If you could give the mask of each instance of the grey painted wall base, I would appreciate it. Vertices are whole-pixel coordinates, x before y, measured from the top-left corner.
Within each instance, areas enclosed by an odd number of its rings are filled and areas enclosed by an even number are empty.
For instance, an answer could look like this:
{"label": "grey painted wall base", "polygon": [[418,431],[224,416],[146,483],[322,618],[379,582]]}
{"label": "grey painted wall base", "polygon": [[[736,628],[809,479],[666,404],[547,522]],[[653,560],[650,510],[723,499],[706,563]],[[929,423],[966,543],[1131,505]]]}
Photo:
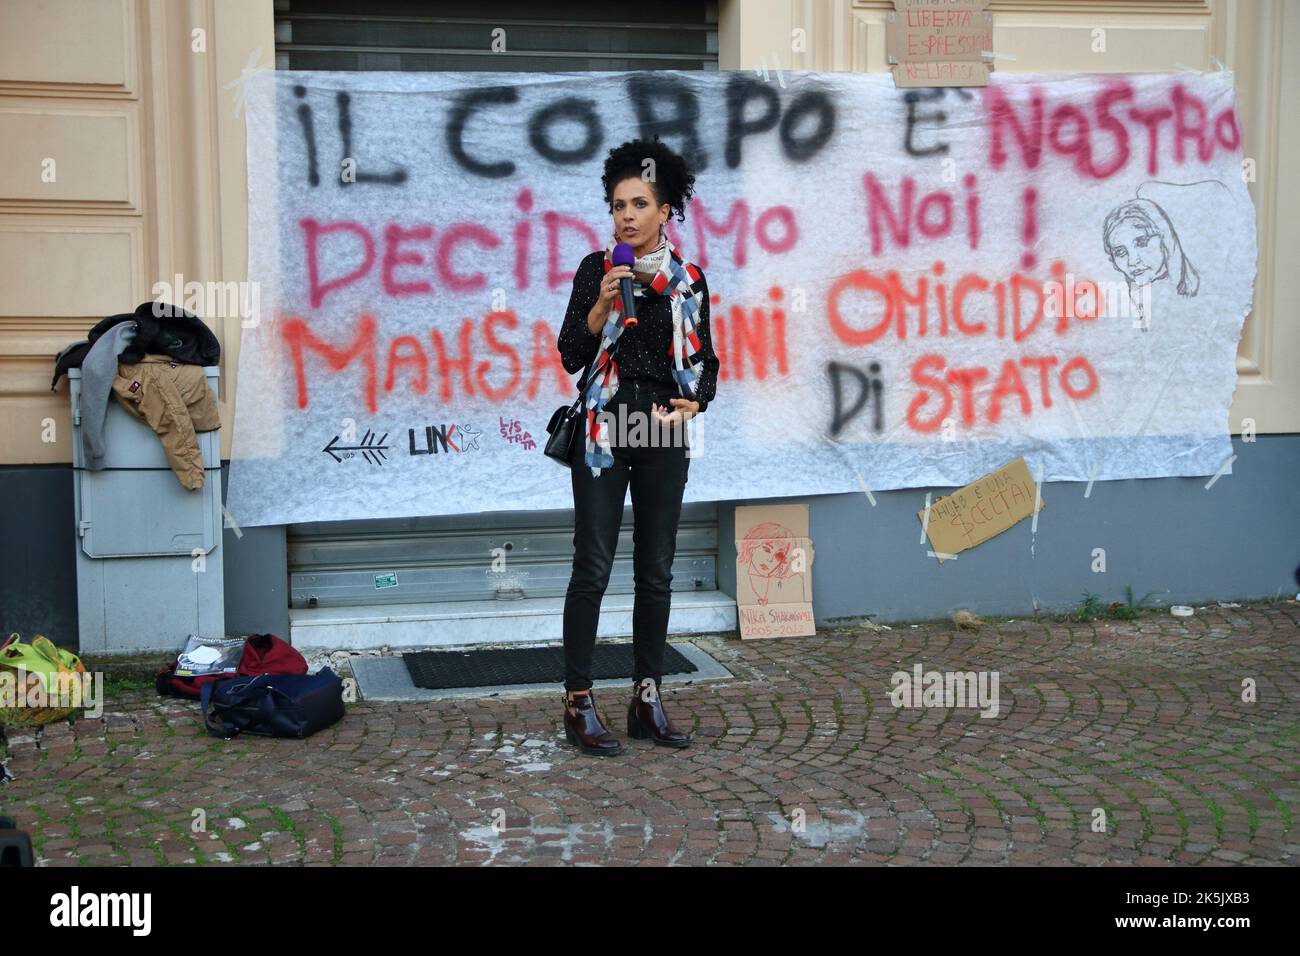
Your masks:
{"label": "grey painted wall base", "polygon": [[[1086,482],[1047,483],[1035,534],[1029,520],[940,566],[921,542],[917,511],[924,507],[926,488],[876,493],[874,508],[864,494],[810,496],[810,530],[817,552],[814,568],[814,612],[818,625],[863,615],[884,623],[943,617],[962,606],[981,614],[1014,616],[1076,607],[1087,590],[1107,601],[1123,600],[1127,584],[1137,600],[1152,591],[1151,604],[1264,599],[1296,593],[1295,569],[1300,561],[1300,435],[1263,436],[1249,443],[1233,438],[1234,468],[1206,490],[1208,477],[1095,482],[1085,499]],[[76,647],[77,623],[71,469],[66,466],[12,466],[0,470],[0,630],[45,635],[63,646]],[[289,633],[287,561],[284,527],[224,529],[227,634]],[[720,588],[735,594],[735,549],[723,546],[719,562]],[[734,505],[764,503],[739,500],[720,510],[721,541],[734,541]],[[1092,571],[1096,548],[1105,550],[1106,572]],[[222,468],[223,500],[229,464]]]}
{"label": "grey painted wall base", "polygon": [[[916,513],[924,508],[926,488],[876,493],[874,508],[864,493],[810,497],[810,534],[815,547],[813,598],[816,623],[862,615],[883,623],[944,617],[963,607],[977,613],[1015,616],[1077,607],[1087,590],[1107,602],[1125,600],[1125,585],[1132,587],[1135,602],[1154,591],[1147,604],[1201,604],[1216,600],[1261,599],[1296,595],[1295,571],[1300,561],[1300,501],[1296,494],[1300,469],[1300,436],[1263,436],[1250,443],[1234,437],[1232,474],[1220,476],[1207,491],[1208,477],[1095,481],[1086,499],[1087,482],[1047,482],[1035,534],[1028,519],[941,566],[921,541],[921,523]],[[734,595],[734,554],[721,556],[729,577],[722,585]],[[726,510],[721,540],[734,539],[734,511]],[[1105,573],[1093,572],[1094,549],[1105,549]],[[936,497],[953,489],[930,489]]]}
{"label": "grey painted wall base", "polygon": [[5,638],[12,632],[20,633],[24,642],[42,634],[61,647],[76,649],[79,643],[79,619],[77,607],[76,546],[73,471],[69,465],[0,467],[0,630]]}

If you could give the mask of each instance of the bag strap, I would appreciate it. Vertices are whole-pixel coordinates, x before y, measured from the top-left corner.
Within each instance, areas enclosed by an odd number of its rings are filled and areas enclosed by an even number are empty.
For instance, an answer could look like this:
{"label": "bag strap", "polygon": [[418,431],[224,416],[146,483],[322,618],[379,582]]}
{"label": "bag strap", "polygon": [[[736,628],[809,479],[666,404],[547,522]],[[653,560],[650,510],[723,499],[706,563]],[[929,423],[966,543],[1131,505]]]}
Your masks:
{"label": "bag strap", "polygon": [[[205,727],[210,735],[227,739],[232,739],[242,730],[238,726],[220,717],[216,712],[217,707],[210,707],[215,689],[218,685],[225,684],[226,680],[205,682],[200,689],[200,697],[201,711]],[[233,681],[238,678],[228,678]]]}
{"label": "bag strap", "polygon": [[[572,408],[580,407],[584,399],[585,395],[595,371],[594,367],[599,356],[599,349],[596,356],[587,366],[587,371],[583,383],[579,386],[578,393],[578,397],[571,407]],[[609,352],[609,356],[611,363],[623,340],[623,333],[619,337],[614,343]]]}
{"label": "bag strap", "polygon": [[212,689],[217,682],[213,681],[202,685],[200,689],[200,698],[201,712],[205,728],[210,735],[229,739],[238,733],[238,728],[234,728],[230,725],[220,721],[214,724],[214,715],[210,715],[209,711],[212,695]]}
{"label": "bag strap", "polygon": [[288,698],[286,693],[270,684],[264,683],[256,686],[267,691],[256,701],[245,700],[233,705],[211,705],[214,688],[233,680],[243,680],[239,687],[231,687],[232,691],[241,690],[254,685],[263,678],[272,675],[256,675],[242,678],[230,678],[220,681],[211,681],[202,685],[200,693],[201,709],[205,727],[211,735],[231,739],[240,733],[242,728],[219,715],[218,710],[251,712],[255,718],[268,724],[275,712],[277,695]]}
{"label": "bag strap", "polygon": [[75,654],[57,647],[47,637],[38,635],[31,641],[31,647],[38,653],[43,656],[52,664],[61,670],[68,670],[74,672],[84,672],[84,666]]}
{"label": "bag strap", "polygon": [[261,698],[258,703],[257,710],[257,715],[264,725],[270,725],[273,717],[276,711],[276,689],[268,686],[267,691]]}

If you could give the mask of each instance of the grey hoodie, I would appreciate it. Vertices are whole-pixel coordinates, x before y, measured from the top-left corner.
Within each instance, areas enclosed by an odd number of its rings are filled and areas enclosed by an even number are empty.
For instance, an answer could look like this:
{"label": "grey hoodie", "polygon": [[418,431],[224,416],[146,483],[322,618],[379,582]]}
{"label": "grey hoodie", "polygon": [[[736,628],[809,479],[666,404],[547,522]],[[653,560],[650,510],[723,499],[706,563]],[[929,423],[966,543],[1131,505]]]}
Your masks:
{"label": "grey hoodie", "polygon": [[123,321],[111,327],[95,343],[83,360],[81,368],[81,391],[80,406],[82,437],[86,468],[90,470],[103,470],[106,451],[103,435],[108,405],[120,355],[133,342],[138,330],[137,322]]}

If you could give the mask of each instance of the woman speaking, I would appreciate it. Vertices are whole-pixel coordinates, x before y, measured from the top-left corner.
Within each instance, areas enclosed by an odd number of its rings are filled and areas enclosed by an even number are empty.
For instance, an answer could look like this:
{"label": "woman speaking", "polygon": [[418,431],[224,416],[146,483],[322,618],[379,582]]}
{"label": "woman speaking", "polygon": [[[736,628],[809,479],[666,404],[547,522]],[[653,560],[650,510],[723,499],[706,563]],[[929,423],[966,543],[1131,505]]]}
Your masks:
{"label": "woman speaking", "polygon": [[[601,177],[614,231],[606,250],[591,253],[580,262],[558,342],[564,368],[571,373],[588,368],[582,400],[586,415],[570,457],[575,514],[574,561],[564,607],[565,737],[587,754],[610,755],[620,752],[622,743],[602,725],[592,693],[591,669],[601,602],[608,584],[630,484],[634,519],[633,690],[627,713],[627,734],[665,746],[686,747],[691,739],[667,718],[659,695],[671,600],[670,584],[682,499],[690,462],[685,432],[685,420],[702,412],[714,396],[719,365],[709,336],[709,291],[704,275],[667,240],[663,227],[672,212],[683,222],[695,179],[685,160],[657,139],[634,140],[610,150]],[[623,315],[622,280],[632,280],[634,318]],[[615,246],[627,243],[635,258],[631,265],[613,265]]]}

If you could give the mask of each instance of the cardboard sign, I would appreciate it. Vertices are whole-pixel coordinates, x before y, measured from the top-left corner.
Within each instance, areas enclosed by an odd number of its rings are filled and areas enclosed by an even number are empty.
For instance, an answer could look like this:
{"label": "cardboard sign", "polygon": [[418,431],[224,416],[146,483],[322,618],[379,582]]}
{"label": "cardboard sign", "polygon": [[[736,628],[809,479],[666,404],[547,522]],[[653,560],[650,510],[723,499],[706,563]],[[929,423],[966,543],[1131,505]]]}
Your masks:
{"label": "cardboard sign", "polygon": [[1040,510],[1045,507],[1023,457],[1018,459],[945,497],[938,498],[931,504],[927,520],[925,508],[917,513],[940,563],[962,551],[973,547],[1006,530],[1024,518],[1034,514],[1036,499]]}
{"label": "cardboard sign", "polygon": [[736,509],[737,591],[738,617],[742,639],[814,635],[815,631],[812,603],[812,569],[814,554],[808,531],[808,509],[806,504],[795,505],[744,507]]}
{"label": "cardboard sign", "polygon": [[886,36],[887,58],[892,67],[896,86],[900,88],[934,87],[987,86],[991,62],[983,54],[993,50],[992,17],[983,10],[986,0],[895,0],[895,11],[886,17]]}

